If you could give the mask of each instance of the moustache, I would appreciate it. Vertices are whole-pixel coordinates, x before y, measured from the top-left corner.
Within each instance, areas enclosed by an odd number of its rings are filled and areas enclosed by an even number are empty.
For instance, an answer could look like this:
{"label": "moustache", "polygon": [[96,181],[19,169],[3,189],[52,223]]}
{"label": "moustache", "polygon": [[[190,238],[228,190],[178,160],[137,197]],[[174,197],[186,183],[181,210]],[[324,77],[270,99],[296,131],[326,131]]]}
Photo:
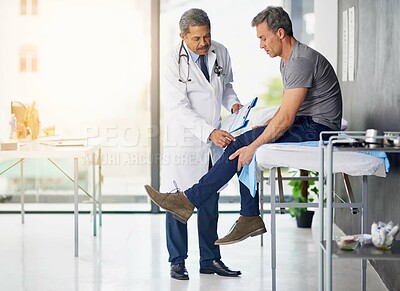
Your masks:
{"label": "moustache", "polygon": [[204,50],[209,48],[209,45],[206,45],[202,47],[198,47],[198,50]]}

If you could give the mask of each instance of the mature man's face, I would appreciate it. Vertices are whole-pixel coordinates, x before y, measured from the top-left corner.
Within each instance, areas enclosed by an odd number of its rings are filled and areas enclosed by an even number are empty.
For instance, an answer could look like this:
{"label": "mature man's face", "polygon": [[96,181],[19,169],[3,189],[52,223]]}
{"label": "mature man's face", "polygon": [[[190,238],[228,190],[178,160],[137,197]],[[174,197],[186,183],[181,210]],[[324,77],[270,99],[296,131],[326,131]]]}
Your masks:
{"label": "mature man's face", "polygon": [[270,30],[265,22],[264,22],[257,25],[256,28],[257,37],[259,38],[260,42],[260,48],[265,50],[270,57],[273,58],[277,56],[280,56],[282,52],[282,44],[281,40],[278,35],[279,30],[275,33]]}
{"label": "mature man's face", "polygon": [[211,45],[211,35],[209,27],[206,25],[202,26],[191,26],[189,27],[189,31],[186,35],[180,34],[181,37],[185,42],[188,48],[193,52],[199,55],[205,55],[208,51]]}

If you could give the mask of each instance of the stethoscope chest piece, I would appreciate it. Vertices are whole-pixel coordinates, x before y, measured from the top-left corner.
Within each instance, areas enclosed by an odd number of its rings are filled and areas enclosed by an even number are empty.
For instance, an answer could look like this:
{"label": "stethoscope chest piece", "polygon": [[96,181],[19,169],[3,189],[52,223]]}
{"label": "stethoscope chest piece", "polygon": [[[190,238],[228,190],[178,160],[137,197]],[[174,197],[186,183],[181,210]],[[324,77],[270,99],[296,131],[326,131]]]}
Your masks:
{"label": "stethoscope chest piece", "polygon": [[214,67],[214,73],[217,74],[218,78],[219,77],[223,74],[223,68],[216,63]]}

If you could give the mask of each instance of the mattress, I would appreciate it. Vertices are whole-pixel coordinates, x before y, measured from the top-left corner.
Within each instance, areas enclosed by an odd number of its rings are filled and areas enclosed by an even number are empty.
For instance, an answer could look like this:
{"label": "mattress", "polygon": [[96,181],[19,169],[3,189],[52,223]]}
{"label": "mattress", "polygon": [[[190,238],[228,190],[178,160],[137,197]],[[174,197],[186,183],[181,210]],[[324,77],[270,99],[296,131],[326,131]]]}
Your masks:
{"label": "mattress", "polygon": [[[319,171],[319,146],[304,146],[297,143],[293,144],[287,143],[284,144],[274,143],[263,145],[257,149],[255,157],[258,169],[263,170],[275,167],[287,167],[312,171]],[[387,160],[386,155],[380,157],[371,155],[375,153],[354,152],[334,150],[333,155],[333,173],[345,173],[352,176],[374,175],[380,177],[385,177],[388,170]],[[327,161],[326,156],[324,161]]]}

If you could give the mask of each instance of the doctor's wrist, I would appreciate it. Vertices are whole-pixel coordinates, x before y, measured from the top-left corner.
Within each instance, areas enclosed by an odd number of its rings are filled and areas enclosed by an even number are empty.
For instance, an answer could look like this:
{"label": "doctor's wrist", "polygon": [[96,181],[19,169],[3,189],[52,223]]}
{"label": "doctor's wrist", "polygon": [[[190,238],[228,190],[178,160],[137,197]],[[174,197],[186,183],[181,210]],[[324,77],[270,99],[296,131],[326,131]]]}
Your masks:
{"label": "doctor's wrist", "polygon": [[244,106],[239,103],[235,103],[232,107],[231,109],[231,113],[235,113],[238,112],[241,107],[242,107]]}
{"label": "doctor's wrist", "polygon": [[208,137],[208,142],[212,142],[211,136],[215,131],[217,129],[213,129],[210,133]]}

